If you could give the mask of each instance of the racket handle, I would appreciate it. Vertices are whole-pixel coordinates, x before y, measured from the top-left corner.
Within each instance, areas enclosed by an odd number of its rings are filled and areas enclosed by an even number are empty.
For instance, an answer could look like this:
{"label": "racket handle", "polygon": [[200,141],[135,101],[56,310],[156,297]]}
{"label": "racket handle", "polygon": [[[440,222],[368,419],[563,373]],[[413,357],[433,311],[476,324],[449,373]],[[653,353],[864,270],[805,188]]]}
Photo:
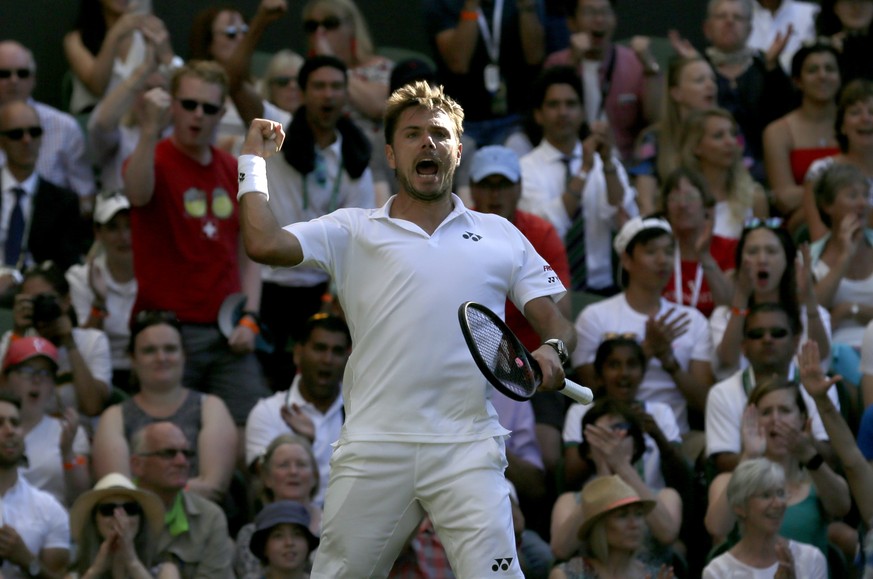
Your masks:
{"label": "racket handle", "polygon": [[570,380],[565,380],[565,384],[564,388],[558,391],[560,393],[584,405],[588,405],[592,403],[593,399],[593,394],[590,389]]}

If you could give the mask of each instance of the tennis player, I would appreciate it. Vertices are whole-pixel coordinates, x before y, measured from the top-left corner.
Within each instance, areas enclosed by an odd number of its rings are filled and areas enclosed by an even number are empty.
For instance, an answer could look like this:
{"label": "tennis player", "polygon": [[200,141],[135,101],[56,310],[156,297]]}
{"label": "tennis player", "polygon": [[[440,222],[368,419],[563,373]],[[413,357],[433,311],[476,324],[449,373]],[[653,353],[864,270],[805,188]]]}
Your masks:
{"label": "tennis player", "polygon": [[452,178],[461,158],[462,108],[439,89],[420,82],[399,89],[388,99],[385,123],[387,161],[398,177],[400,192],[379,209],[342,209],[317,219],[280,228],[270,210],[264,163],[280,148],[284,135],[280,124],[256,118],[249,129],[239,162],[242,230],[247,253],[256,261],[276,266],[312,265],[331,273],[355,344],[342,381],[347,419],[331,460],[331,474],[325,501],[323,534],[311,577],[323,579],[384,577],[425,513],[429,514],[445,547],[455,574],[461,578],[523,577],[517,558],[505,470],[504,438],[509,432],[500,426],[490,400],[490,388],[473,362],[458,324],[457,309],[465,301],[480,302],[502,316],[507,295],[541,335],[553,338],[532,353],[543,369],[543,390],[563,387],[562,357],[575,346],[575,332],[554,303],[566,292],[557,276],[519,231],[502,217],[469,211],[451,191]]}

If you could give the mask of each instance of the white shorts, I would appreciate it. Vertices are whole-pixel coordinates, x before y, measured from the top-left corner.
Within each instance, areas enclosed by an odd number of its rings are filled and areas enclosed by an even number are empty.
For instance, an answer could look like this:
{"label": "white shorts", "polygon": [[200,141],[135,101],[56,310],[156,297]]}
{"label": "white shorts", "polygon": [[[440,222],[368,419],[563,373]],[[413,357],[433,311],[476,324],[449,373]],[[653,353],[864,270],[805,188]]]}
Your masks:
{"label": "white shorts", "polygon": [[331,459],[330,482],[326,493],[322,535],[311,575],[312,579],[346,579],[386,577],[399,553],[416,530],[425,513],[429,514],[458,579],[523,578],[517,558],[509,492],[504,472],[507,465],[503,437],[472,442],[429,444],[408,443],[354,442],[337,445]]}

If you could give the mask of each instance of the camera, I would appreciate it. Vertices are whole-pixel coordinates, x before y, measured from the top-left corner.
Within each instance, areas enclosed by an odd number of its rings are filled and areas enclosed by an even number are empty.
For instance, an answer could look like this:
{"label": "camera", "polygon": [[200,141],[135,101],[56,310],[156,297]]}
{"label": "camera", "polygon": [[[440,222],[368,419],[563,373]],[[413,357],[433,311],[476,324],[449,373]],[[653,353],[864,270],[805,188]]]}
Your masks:
{"label": "camera", "polygon": [[43,293],[35,296],[32,301],[33,305],[32,321],[34,325],[41,323],[49,323],[59,318],[63,313],[57,297],[49,293]]}

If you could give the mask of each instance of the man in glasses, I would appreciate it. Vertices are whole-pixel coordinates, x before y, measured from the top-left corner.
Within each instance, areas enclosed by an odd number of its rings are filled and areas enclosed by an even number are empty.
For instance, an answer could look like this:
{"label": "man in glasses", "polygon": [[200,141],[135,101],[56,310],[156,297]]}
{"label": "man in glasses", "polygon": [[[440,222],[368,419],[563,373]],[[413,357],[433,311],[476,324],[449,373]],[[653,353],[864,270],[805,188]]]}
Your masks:
{"label": "man in glasses", "polygon": [[8,286],[11,272],[35,263],[51,260],[63,270],[79,261],[80,244],[79,200],[75,193],[51,182],[38,172],[38,163],[42,155],[45,131],[37,110],[26,102],[18,100],[0,105],[0,150],[5,158],[0,175],[0,221],[0,236],[3,246],[3,259],[7,274],[0,277]]}
{"label": "man in glasses", "polygon": [[161,500],[167,513],[164,526],[156,546],[157,560],[169,560],[177,565],[183,578],[200,577],[232,578],[232,556],[226,518],[219,506],[195,493],[186,491],[185,487],[188,480],[192,450],[183,432],[171,422],[154,422],[142,428],[133,435],[131,447],[131,473],[136,477],[139,488],[155,493]]}
{"label": "man in glasses", "polygon": [[[749,394],[757,382],[774,375],[790,380],[798,380],[794,358],[801,335],[801,324],[798,318],[789,314],[781,305],[774,303],[764,303],[753,306],[745,319],[742,349],[750,364],[749,368],[739,371],[713,386],[707,398],[705,415],[706,453],[718,472],[732,471],[739,462],[741,447],[741,428]],[[806,391],[802,389],[812,423],[812,433],[823,456],[832,456],[827,442],[828,438],[812,400]],[[829,395],[838,409],[839,403],[836,388],[832,387]]]}
{"label": "man in glasses", "polygon": [[[260,303],[259,268],[241,252],[237,202],[233,193],[237,186],[237,173],[234,158],[212,145],[224,105],[227,88],[226,76],[219,64],[196,60],[175,71],[169,93],[157,87],[146,93],[146,107],[139,141],[124,169],[125,192],[131,204],[131,226],[134,267],[139,288],[133,314],[142,310],[172,310],[181,322],[186,361],[185,386],[222,397],[240,429],[257,400],[268,394],[257,359],[253,353],[256,335],[260,332],[257,313]],[[227,339],[217,327],[218,312],[226,297],[239,292],[247,293],[246,313]],[[168,119],[173,123],[173,134],[165,139],[159,138]]]}
{"label": "man in glasses", "polygon": [[[93,195],[95,189],[94,178],[81,129],[74,117],[32,98],[36,77],[36,63],[30,50],[15,41],[0,41],[0,105],[15,101],[25,101],[36,110],[44,133],[40,156],[37,162],[37,171],[41,176],[55,184],[72,190],[80,197],[86,198]],[[0,151],[0,165],[4,154]]]}

